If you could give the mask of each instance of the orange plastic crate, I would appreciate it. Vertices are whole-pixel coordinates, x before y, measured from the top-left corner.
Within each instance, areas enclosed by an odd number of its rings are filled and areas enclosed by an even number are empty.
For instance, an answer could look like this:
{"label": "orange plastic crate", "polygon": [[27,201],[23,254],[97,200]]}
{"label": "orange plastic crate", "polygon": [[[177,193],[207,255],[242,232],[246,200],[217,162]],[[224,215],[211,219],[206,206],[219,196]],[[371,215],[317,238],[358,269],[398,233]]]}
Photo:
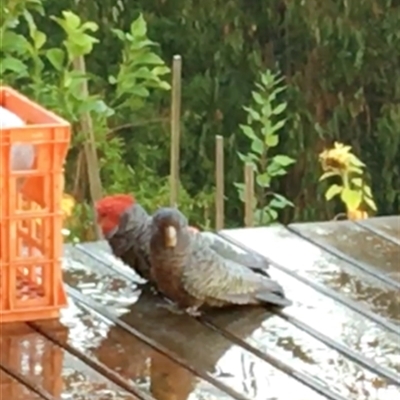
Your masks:
{"label": "orange plastic crate", "polygon": [[[23,127],[0,129],[0,323],[14,321],[25,321],[58,317],[60,309],[67,304],[62,281],[61,260],[63,248],[62,229],[63,215],[61,205],[64,181],[63,168],[70,141],[71,134],[70,124],[31,101],[11,88],[0,86],[0,104],[23,119],[27,125]],[[11,169],[11,156],[12,146],[32,146],[35,156],[33,165],[30,170],[18,171]]]}

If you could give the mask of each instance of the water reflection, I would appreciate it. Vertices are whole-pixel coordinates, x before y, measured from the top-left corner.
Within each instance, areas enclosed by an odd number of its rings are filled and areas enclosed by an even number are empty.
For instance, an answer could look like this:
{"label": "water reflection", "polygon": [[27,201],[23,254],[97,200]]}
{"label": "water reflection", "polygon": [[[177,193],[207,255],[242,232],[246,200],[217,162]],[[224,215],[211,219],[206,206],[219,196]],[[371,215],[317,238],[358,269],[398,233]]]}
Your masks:
{"label": "water reflection", "polygon": [[32,400],[41,400],[41,398],[33,392],[32,392],[25,386],[21,384],[10,376],[2,371],[0,371],[0,399],[25,400],[27,399]]}
{"label": "water reflection", "polygon": [[[136,400],[131,394],[122,391],[109,381],[82,362],[25,324],[6,324],[1,326],[0,349],[1,363],[19,373],[34,385],[44,390],[56,399],[67,399],[86,400],[89,392],[91,400],[111,400],[117,398],[123,400]],[[51,334],[57,341],[65,341],[69,331],[57,321],[49,321],[44,323]],[[12,396],[5,397],[13,400],[22,396],[28,389],[23,389],[23,385],[17,385],[12,381],[12,386],[1,388],[7,393],[13,390]],[[36,398],[28,391],[28,395],[25,394],[24,400]]]}
{"label": "water reflection", "polygon": [[[108,333],[98,347],[92,349],[93,356],[129,380],[134,380],[138,386],[158,400],[187,400],[192,394],[191,399],[213,398],[217,399],[231,399],[231,397],[225,394],[174,361],[140,341],[130,334],[115,326],[109,326]],[[168,329],[163,322],[166,313],[170,314],[165,308],[159,307],[154,295],[149,290],[145,289],[133,305],[129,306],[129,310],[121,319],[136,327],[147,336],[153,339],[158,339],[154,332],[160,330],[161,336],[169,338]],[[212,351],[207,353],[207,361],[203,368],[214,369],[215,360],[221,355]],[[192,345],[200,345],[192,336]],[[170,321],[175,328],[178,321]],[[187,339],[181,336],[176,339],[182,341]],[[161,343],[168,347],[168,343]],[[109,353],[112,348],[114,354]],[[200,367],[196,362],[196,368]],[[208,345],[203,342],[202,346]],[[204,347],[200,351],[204,351]]]}
{"label": "water reflection", "polygon": [[[26,325],[21,323],[10,323],[1,326],[0,347],[0,353],[1,363],[16,371],[45,390],[56,398],[60,398],[63,383],[61,378],[61,374],[63,367],[63,350],[47,341]],[[66,329],[61,329],[55,334],[60,337],[66,334]]]}
{"label": "water reflection", "polygon": [[[206,327],[188,316],[173,314],[163,306],[165,303],[146,290],[137,299],[137,291],[127,282],[110,272],[106,273],[97,268],[98,274],[96,288],[90,288],[87,293],[84,287],[79,290],[99,301],[104,293],[103,303],[120,315],[123,320],[149,338],[166,347],[196,369],[214,377],[228,386],[252,399],[265,400],[265,393],[269,393],[271,399],[286,399],[288,395],[286,388],[290,388],[290,398],[314,400],[321,399],[319,395],[257,357],[240,347],[234,345],[220,334]],[[102,358],[103,362],[110,363],[106,349],[118,348],[132,355],[137,354],[132,362],[124,361],[125,368],[121,370],[121,356],[113,367],[132,380],[132,371],[126,371],[127,365],[135,364],[134,370],[140,370],[143,375],[137,381],[153,395],[163,400],[163,388],[182,382],[177,393],[174,393],[177,399],[200,398],[212,394],[219,398],[228,398],[216,393],[216,388],[199,379],[175,363],[156,352],[146,349],[131,336],[125,339],[119,328],[111,327],[107,337],[100,345],[101,354],[93,348],[92,353]],[[216,312],[215,316],[224,327],[233,329],[237,337],[243,339],[249,336],[269,318],[270,314],[261,308],[250,308],[229,312]],[[66,282],[79,288],[79,282],[74,279],[74,269],[79,268],[76,264],[65,275]],[[127,344],[129,340],[135,342],[135,350],[131,350],[132,345]],[[126,302],[130,297],[132,304],[126,307]],[[159,380],[152,380],[152,377],[159,377]],[[86,268],[91,263],[87,259]]]}

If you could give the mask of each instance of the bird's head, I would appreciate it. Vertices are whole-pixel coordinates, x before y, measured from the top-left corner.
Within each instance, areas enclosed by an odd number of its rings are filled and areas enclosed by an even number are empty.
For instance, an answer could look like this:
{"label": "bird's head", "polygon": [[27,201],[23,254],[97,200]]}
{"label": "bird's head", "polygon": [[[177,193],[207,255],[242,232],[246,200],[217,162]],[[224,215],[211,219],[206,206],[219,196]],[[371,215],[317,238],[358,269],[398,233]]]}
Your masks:
{"label": "bird's head", "polygon": [[135,198],[133,196],[125,194],[118,194],[107,196],[96,202],[95,206],[97,215],[97,222],[100,227],[105,238],[110,239],[117,233],[120,227],[121,217],[136,204]]}
{"label": "bird's head", "polygon": [[153,231],[158,231],[162,235],[164,242],[164,247],[175,248],[178,242],[178,235],[184,231],[190,232],[190,228],[188,226],[188,220],[178,209],[174,208],[161,208],[154,213],[152,223],[153,227]]}

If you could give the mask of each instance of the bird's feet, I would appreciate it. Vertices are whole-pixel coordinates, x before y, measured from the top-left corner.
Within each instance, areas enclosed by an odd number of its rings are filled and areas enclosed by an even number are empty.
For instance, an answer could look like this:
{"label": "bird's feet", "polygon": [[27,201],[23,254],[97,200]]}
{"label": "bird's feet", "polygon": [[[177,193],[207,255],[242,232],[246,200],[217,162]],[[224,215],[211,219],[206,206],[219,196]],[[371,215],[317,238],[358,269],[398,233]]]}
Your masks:
{"label": "bird's feet", "polygon": [[199,308],[197,306],[193,306],[185,309],[185,312],[189,315],[193,317],[198,317],[202,315],[201,311],[197,309]]}
{"label": "bird's feet", "polygon": [[183,310],[176,305],[176,304],[168,302],[169,303],[161,303],[157,304],[157,307],[163,308],[174,314],[180,315],[184,314],[185,310]]}

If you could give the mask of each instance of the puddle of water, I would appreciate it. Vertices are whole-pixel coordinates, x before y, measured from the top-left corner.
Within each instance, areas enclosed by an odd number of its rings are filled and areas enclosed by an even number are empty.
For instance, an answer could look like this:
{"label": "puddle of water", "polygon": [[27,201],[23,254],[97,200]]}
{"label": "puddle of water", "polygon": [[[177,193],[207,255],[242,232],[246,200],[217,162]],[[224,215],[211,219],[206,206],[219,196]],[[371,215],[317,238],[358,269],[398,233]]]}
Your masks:
{"label": "puddle of water", "polygon": [[322,244],[326,244],[334,247],[341,252],[359,261],[363,262],[372,266],[383,273],[391,277],[398,282],[400,282],[399,262],[400,256],[400,247],[396,244],[386,240],[348,221],[337,221],[335,222],[325,222],[321,223],[297,224],[294,227],[300,231],[305,236],[317,241]]}
{"label": "puddle of water", "polygon": [[47,391],[56,398],[80,400],[86,400],[89,393],[92,400],[136,400],[132,395],[120,390],[113,383],[108,381],[85,364],[25,325],[22,325],[23,332],[10,335],[6,333],[6,329],[2,329],[0,346],[1,362],[19,372],[33,383]]}
{"label": "puddle of water", "polygon": [[[135,288],[132,289],[131,304],[124,314],[128,292],[121,296],[121,291],[111,289],[125,285],[123,290],[128,290],[129,284],[111,272],[106,273],[88,256],[85,265],[96,270],[98,276],[93,282],[96,287],[96,293],[92,287],[88,292],[75,282],[75,286],[84,294],[107,306],[120,315],[121,319],[150,338],[166,347],[198,369],[206,372],[227,385],[255,400],[266,400],[265,393],[268,393],[268,399],[288,399],[289,393],[282,388],[290,388],[290,397],[296,400],[322,400],[321,396],[242,348],[234,345],[220,334],[204,326],[197,321],[185,315],[179,315],[172,313],[165,307],[165,303],[151,293],[144,291],[138,300],[135,296]],[[248,319],[240,331],[241,338],[245,338],[258,328],[265,318],[264,311],[261,318],[255,319]],[[73,277],[80,264],[67,262],[64,279],[69,284],[74,285]],[[171,382],[176,385],[176,381]]]}
{"label": "puddle of water", "polygon": [[[384,379],[353,362],[340,354],[284,320],[276,316],[272,316],[264,321],[247,339],[250,344],[261,350],[270,354],[296,368],[328,384],[330,388],[348,399],[361,400],[393,400],[393,393],[398,393],[398,389],[393,385],[389,385]],[[353,327],[345,321],[341,323],[336,316],[335,303],[325,302],[326,298],[315,297],[299,290],[298,282],[293,279],[286,279],[283,273],[273,271],[275,277],[283,282],[289,298],[295,299],[301,293],[313,303],[320,305],[317,314],[314,309],[310,308],[305,309],[304,304],[297,302],[291,307],[287,309],[288,313],[306,322],[335,340],[341,341],[342,329],[346,330],[353,342],[358,341],[354,331],[358,328],[356,322]],[[369,343],[361,339],[356,347],[362,354],[383,364],[382,359],[394,370],[399,366],[399,352],[391,348],[383,349],[379,348],[373,352],[366,353],[369,348]],[[224,313],[210,318],[216,325],[236,335],[241,326],[247,322],[247,311],[231,311],[237,314],[234,323],[227,324],[227,318]],[[338,338],[333,337],[332,325],[336,333]],[[324,324],[325,318],[331,321],[328,325]],[[315,322],[321,320],[321,325]]]}
{"label": "puddle of water", "polygon": [[[328,253],[281,227],[275,227],[261,230],[249,231],[247,235],[243,235],[242,231],[227,231],[227,234],[248,245],[254,237],[263,238],[251,246],[256,250],[261,251],[261,243],[265,245],[262,247],[263,253],[276,262],[305,277],[323,284],[364,305],[369,309],[393,322],[400,325],[400,298],[395,290],[348,263]],[[266,250],[265,243],[270,244]],[[301,254],[301,263],[299,259],[298,254]],[[284,249],[291,249],[290,253]]]}
{"label": "puddle of water", "polygon": [[[288,313],[307,323],[331,338],[361,352],[362,354],[395,371],[400,372],[400,344],[397,336],[373,322],[282,272],[271,267],[271,276],[282,284],[289,298],[294,300],[294,304],[286,309]],[[295,251],[296,245],[294,241],[288,248],[288,242],[278,241],[276,233],[273,237],[269,231],[276,228],[256,228],[258,229],[234,230],[226,231],[225,233],[246,246],[253,249],[305,277],[318,281],[318,273],[329,268],[335,271],[335,265],[324,261],[322,269],[318,263],[320,258],[325,258],[325,254],[313,246],[307,251],[300,253]],[[306,250],[306,246],[301,245],[301,249]],[[267,247],[265,243],[272,243]],[[287,251],[289,247],[291,251]]]}
{"label": "puddle of water", "polygon": [[192,400],[201,400],[207,398],[213,398],[231,400],[231,398],[201,379],[199,379],[191,373],[166,357],[160,354],[122,329],[116,326],[96,313],[70,300],[69,308],[62,311],[61,322],[69,331],[66,340],[70,345],[88,356],[97,360],[126,379],[135,383],[141,390],[150,394],[158,400],[167,400],[172,398],[176,400],[186,400],[190,394]]}
{"label": "puddle of water", "polygon": [[31,400],[41,400],[41,398],[36,394],[28,389],[28,388],[12,378],[12,377],[0,370],[0,399],[24,400],[28,399]]}
{"label": "puddle of water", "polygon": [[[324,383],[328,384],[329,388],[349,399],[360,400],[368,400],[372,399],[389,400],[393,398],[393,394],[398,392],[398,388],[391,386],[383,379],[348,359],[284,320],[276,316],[267,319],[245,340],[250,344],[265,353],[272,354],[289,365],[308,374]],[[236,314],[235,323],[226,325],[226,314],[220,313],[210,318],[216,325],[225,329],[235,335],[242,324],[247,324],[247,310],[232,310]]]}

